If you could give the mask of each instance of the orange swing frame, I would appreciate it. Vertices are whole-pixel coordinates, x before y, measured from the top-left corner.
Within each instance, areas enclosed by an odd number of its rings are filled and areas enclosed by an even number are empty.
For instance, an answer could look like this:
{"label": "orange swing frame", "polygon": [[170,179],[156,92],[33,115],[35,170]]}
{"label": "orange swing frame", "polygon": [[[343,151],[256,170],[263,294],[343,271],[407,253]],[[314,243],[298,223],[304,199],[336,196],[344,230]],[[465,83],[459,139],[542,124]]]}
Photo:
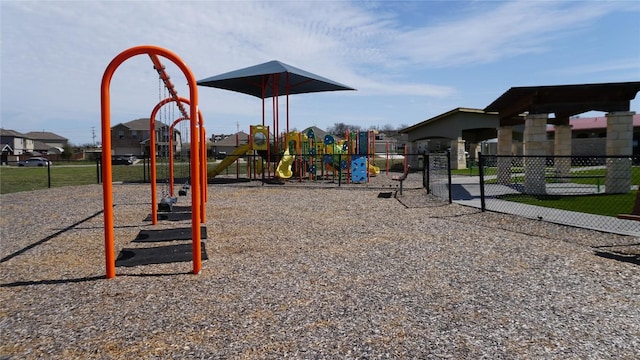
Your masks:
{"label": "orange swing frame", "polygon": [[[190,110],[190,120],[191,179],[201,179],[201,153],[199,144],[205,144],[202,140],[205,131],[198,131],[198,93],[194,74],[179,56],[168,50],[157,46],[147,45],[142,45],[127,49],[116,56],[109,64],[104,72],[101,84],[101,116],[102,138],[102,157],[101,161],[103,181],[104,233],[106,272],[106,278],[112,278],[116,277],[115,264],[114,232],[113,197],[111,153],[111,129],[110,86],[113,75],[118,67],[126,60],[137,55],[147,54],[151,59],[156,70],[164,69],[159,58],[159,55],[173,62],[185,75],[189,88]],[[192,209],[192,250],[193,274],[199,274],[201,270],[201,229],[200,224],[203,204],[202,197],[201,181],[194,181],[191,187]],[[181,110],[186,115],[181,103],[176,99]],[[155,156],[155,149],[151,147],[151,151]],[[156,217],[152,217],[153,221],[157,221]],[[152,138],[155,130],[152,128]],[[173,93],[174,97],[177,98],[177,94]],[[152,173],[156,173],[154,167]],[[155,202],[151,205],[155,207]]]}

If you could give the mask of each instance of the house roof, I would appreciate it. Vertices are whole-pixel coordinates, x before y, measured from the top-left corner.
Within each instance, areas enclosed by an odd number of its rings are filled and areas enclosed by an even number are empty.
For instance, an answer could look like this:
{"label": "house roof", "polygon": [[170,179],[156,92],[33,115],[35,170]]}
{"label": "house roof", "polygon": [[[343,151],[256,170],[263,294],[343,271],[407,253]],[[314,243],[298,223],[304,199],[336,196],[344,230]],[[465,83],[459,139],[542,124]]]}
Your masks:
{"label": "house roof", "polygon": [[46,151],[51,148],[51,146],[43,142],[38,140],[33,140],[34,150],[39,151]]}
{"label": "house roof", "polygon": [[302,131],[305,134],[307,134],[310,129],[312,129],[316,138],[322,140],[327,133],[327,132],[321,129],[316,126],[312,126],[307,128]]}
{"label": "house roof", "polygon": [[48,141],[46,140],[63,141],[67,141],[68,139],[54,133],[50,132],[37,132],[33,131],[35,132],[30,132],[23,134],[27,137],[35,140]]}
{"label": "house roof", "polygon": [[494,112],[485,112],[483,109],[467,108],[458,107],[449,111],[428,119],[416,124],[403,129],[398,130],[398,133],[407,133],[411,131],[421,127],[429,123],[433,123],[447,118],[456,113],[468,113],[485,114],[495,116],[498,114]]}
{"label": "house roof", "polygon": [[10,144],[0,144],[0,150],[1,152],[10,151],[8,152],[13,152],[13,150]]}
{"label": "house roof", "polygon": [[[124,123],[120,124],[132,130],[141,131],[149,131],[149,125],[150,119],[148,118],[142,118],[134,120]],[[160,121],[155,121],[154,123],[156,130],[164,127],[168,127],[170,126],[165,124]]]}
{"label": "house roof", "polygon": [[[216,146],[222,146],[231,147],[248,143],[249,136],[250,135],[242,131],[241,131],[237,133],[229,136],[221,140],[214,143],[213,145]],[[238,141],[236,144],[236,136],[237,134]]]}
{"label": "house roof", "polygon": [[3,136],[10,136],[17,137],[26,138],[27,136],[19,132],[12,130],[0,128],[0,135]]}
{"label": "house roof", "polygon": [[[603,116],[603,117],[577,118],[570,118],[569,122],[572,128],[572,131],[580,130],[603,129],[607,129],[607,118]],[[640,115],[633,115],[633,127],[640,127]],[[548,131],[554,131],[554,127],[550,127]]]}

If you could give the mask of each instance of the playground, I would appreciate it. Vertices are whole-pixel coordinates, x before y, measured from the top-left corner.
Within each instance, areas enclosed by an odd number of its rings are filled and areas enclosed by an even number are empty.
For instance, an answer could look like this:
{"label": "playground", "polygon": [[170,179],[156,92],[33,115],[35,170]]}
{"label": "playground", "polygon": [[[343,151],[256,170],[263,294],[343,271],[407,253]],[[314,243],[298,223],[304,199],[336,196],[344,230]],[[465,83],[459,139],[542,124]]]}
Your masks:
{"label": "playground", "polygon": [[[191,256],[177,251],[173,259],[138,265],[117,263],[115,279],[105,279],[101,186],[93,185],[8,194],[1,196],[0,299],[0,357],[65,359],[74,358],[305,358],[424,357],[446,355],[456,358],[633,358],[639,351],[640,298],[637,293],[638,265],[611,254],[637,249],[637,238],[607,234],[495,213],[480,213],[478,209],[431,200],[421,188],[421,176],[412,173],[407,177],[403,196],[383,197],[384,191],[353,185],[339,189],[299,188],[294,184],[276,185],[241,183],[208,185],[202,269],[199,275],[192,274]],[[116,253],[153,248],[191,248],[191,239],[146,241],[160,230],[190,229],[190,216],[169,218],[151,225],[148,184],[113,185]],[[190,206],[188,196],[175,205]]]}
{"label": "playground", "polygon": [[[484,213],[475,208],[446,203],[426,193],[421,172],[411,173],[406,160],[395,176],[377,162],[370,131],[346,133],[344,139],[290,131],[288,111],[284,131],[279,130],[278,97],[295,93],[353,89],[278,62],[267,65],[285,70],[287,77],[245,81],[255,68],[200,80],[197,85],[230,87],[229,80],[242,75],[240,91],[262,98],[263,122],[251,128],[251,139],[209,171],[206,158],[204,116],[198,110],[198,95],[193,74],[177,55],[159,47],[143,46],[122,51],[105,70],[101,90],[103,141],[102,184],[3,194],[0,201],[0,315],[0,358],[229,358],[233,359],[322,358],[634,358],[640,351],[640,300],[635,285],[639,282],[637,238],[548,223],[506,214]],[[159,97],[150,117],[150,184],[121,184],[112,182],[110,123],[110,78],[121,63],[136,55],[149,55],[159,78]],[[189,181],[180,185],[174,182],[172,134],[163,134],[156,140],[155,122],[163,120],[172,127],[185,120],[190,145]],[[179,97],[160,58],[175,62],[189,81],[189,98]],[[246,155],[247,181],[208,182],[223,170]],[[157,154],[168,153],[167,186],[158,181]],[[274,108],[273,125],[265,124],[265,100],[271,96]],[[301,182],[344,182],[344,187],[296,186]],[[164,105],[177,106],[179,115],[163,111]]]}

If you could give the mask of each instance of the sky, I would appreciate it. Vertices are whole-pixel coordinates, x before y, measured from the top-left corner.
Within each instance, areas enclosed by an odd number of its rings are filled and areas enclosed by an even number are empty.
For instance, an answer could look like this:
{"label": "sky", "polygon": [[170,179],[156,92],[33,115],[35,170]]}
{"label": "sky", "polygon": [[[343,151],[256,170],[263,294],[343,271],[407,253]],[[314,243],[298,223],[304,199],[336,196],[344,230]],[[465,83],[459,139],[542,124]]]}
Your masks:
{"label": "sky", "polygon": [[[199,80],[273,60],[277,60],[349,86],[358,90],[289,95],[289,130],[301,130],[313,125],[325,130],[339,123],[369,128],[399,128],[415,124],[459,107],[483,109],[511,87],[640,81],[640,1],[245,1],[0,1],[0,127],[21,132],[50,131],[66,138],[74,145],[99,143],[101,135],[100,85],[107,65],[121,52],[140,45],[156,45],[177,54]],[[111,81],[111,125],[149,117],[154,106],[167,96],[147,55],[131,57],[118,67]],[[262,102],[259,98],[227,90],[198,86],[199,102],[207,135],[248,131],[250,125],[262,124]],[[170,60],[162,59],[180,97],[190,97],[186,77]],[[179,117],[177,110],[164,106],[157,120],[171,122]],[[285,131],[286,100],[279,100],[279,131]],[[267,100],[266,126],[273,124],[271,101]],[[631,110],[640,113],[640,99],[631,101]],[[592,112],[580,116],[602,115]]]}

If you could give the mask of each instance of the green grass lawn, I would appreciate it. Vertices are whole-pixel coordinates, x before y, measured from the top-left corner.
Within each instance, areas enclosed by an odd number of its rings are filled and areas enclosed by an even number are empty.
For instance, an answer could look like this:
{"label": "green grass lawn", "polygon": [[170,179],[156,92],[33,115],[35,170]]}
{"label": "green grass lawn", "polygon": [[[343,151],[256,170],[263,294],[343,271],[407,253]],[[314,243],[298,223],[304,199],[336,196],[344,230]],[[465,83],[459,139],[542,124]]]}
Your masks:
{"label": "green grass lawn", "polygon": [[[527,204],[593,214],[617,217],[620,214],[627,214],[631,212],[635,204],[636,190],[626,194],[606,194],[571,196],[540,197],[528,195],[503,195],[500,199]],[[606,168],[586,169],[581,167],[580,170],[571,173],[580,177],[570,179],[571,183],[591,185],[605,185]],[[520,183],[524,182],[523,167],[511,167],[512,178],[512,183]],[[452,175],[473,176],[479,176],[479,168],[475,166],[469,169],[452,170]],[[632,170],[631,179],[632,185],[640,185],[640,167],[634,166]],[[496,175],[497,167],[485,167],[485,175]],[[497,179],[486,179],[485,184],[497,183]],[[549,182],[556,182],[560,179],[548,179]],[[551,174],[553,168],[545,169]]]}
{"label": "green grass lawn", "polygon": [[553,208],[592,214],[617,217],[620,214],[630,214],[635,204],[637,190],[626,194],[602,194],[590,195],[568,196],[536,196],[521,194],[504,195],[499,197],[500,199],[510,201],[526,204]]}
{"label": "green grass lawn", "polygon": [[479,176],[479,169],[477,166],[473,166],[466,169],[452,169],[451,171],[452,175],[472,176]]}
{"label": "green grass lawn", "polygon": [[[50,182],[52,187],[57,187],[94,184],[98,184],[98,175],[95,165],[73,165],[57,166],[55,165],[50,168],[50,180],[47,168],[5,166],[0,168],[0,194],[34,190],[48,188]],[[143,166],[130,166],[118,165],[112,167],[113,177],[113,181],[143,181]]]}
{"label": "green grass lawn", "polygon": [[[576,177],[568,179],[570,182],[578,184],[597,185],[604,185],[605,183],[606,169],[582,169],[570,173]],[[524,183],[524,173],[522,168],[512,168],[511,175],[511,183]],[[640,185],[640,167],[634,166],[631,170],[631,177],[632,185]],[[497,168],[493,167],[487,167],[485,170],[485,176],[496,175],[497,173]],[[457,174],[468,175],[469,173],[469,169],[464,170],[452,170],[452,174],[459,173]],[[548,183],[552,183],[559,182],[560,179],[549,177],[547,180]],[[497,183],[497,179],[488,179],[484,182],[488,184]],[[553,168],[548,168],[546,169],[548,176],[553,176]]]}
{"label": "green grass lawn", "polygon": [[[96,165],[85,162],[71,165],[66,164],[50,166],[50,178],[46,167],[32,167],[0,166],[0,194],[47,189],[50,181],[50,187],[57,187],[98,184],[98,177]],[[148,173],[149,168],[139,163],[135,165],[113,165],[112,170],[112,182],[148,182],[150,177]],[[189,164],[185,162],[175,162],[174,167],[174,175],[176,179],[189,177]],[[247,170],[246,163],[241,163],[237,165],[234,163],[224,170],[221,174],[235,175],[237,170],[241,177],[246,176]],[[167,161],[158,161],[156,174],[158,179],[167,179],[169,174]],[[214,169],[219,162],[210,161],[207,169]],[[143,174],[146,168],[147,174]]]}

